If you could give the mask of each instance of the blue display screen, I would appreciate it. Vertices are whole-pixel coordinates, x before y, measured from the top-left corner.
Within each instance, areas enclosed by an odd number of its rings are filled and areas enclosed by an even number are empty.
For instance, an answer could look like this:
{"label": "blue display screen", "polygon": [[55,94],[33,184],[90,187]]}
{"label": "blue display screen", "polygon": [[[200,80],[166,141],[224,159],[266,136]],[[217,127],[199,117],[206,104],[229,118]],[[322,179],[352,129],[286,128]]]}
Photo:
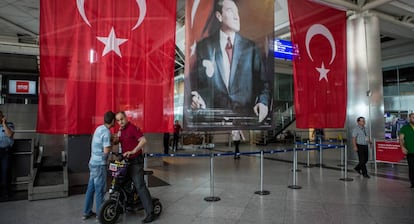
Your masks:
{"label": "blue display screen", "polygon": [[295,51],[293,47],[292,42],[286,40],[276,39],[274,42],[274,57],[277,58],[282,59],[293,60],[293,56],[295,55]]}

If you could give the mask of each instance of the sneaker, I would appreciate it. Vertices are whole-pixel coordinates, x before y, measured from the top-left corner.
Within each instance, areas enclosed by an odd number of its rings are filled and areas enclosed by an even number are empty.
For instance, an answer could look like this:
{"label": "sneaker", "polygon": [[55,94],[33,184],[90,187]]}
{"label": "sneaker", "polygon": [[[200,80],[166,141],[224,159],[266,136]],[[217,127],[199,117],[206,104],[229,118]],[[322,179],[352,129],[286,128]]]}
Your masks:
{"label": "sneaker", "polygon": [[92,212],[88,214],[84,214],[82,218],[84,220],[88,219],[92,217],[96,217],[96,213]]}

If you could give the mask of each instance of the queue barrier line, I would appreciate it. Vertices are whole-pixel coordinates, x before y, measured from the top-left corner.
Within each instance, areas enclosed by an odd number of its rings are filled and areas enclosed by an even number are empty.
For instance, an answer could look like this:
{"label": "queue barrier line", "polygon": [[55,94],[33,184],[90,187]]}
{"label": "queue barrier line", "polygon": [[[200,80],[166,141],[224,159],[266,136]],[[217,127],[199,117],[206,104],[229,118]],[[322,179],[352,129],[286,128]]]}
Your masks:
{"label": "queue barrier line", "polygon": [[[301,189],[302,187],[297,184],[297,179],[296,175],[297,167],[297,151],[307,151],[309,155],[309,151],[316,150],[334,149],[338,149],[345,148],[345,156],[344,160],[345,164],[345,175],[339,179],[345,181],[352,181],[352,178],[348,178],[347,173],[347,168],[346,149],[346,145],[328,144],[316,144],[300,142],[296,142],[294,148],[288,149],[263,149],[259,151],[234,153],[233,152],[217,153],[185,153],[173,154],[151,153],[144,153],[145,163],[148,157],[210,157],[210,196],[203,199],[209,202],[213,202],[221,200],[220,198],[214,195],[214,157],[230,156],[241,155],[251,155],[260,154],[260,190],[255,192],[255,194],[264,195],[270,194],[270,192],[266,190],[263,190],[263,162],[264,154],[273,154],[280,153],[293,152],[293,176],[292,185],[287,186],[292,189]],[[300,146],[318,146],[313,148],[305,147],[297,147]],[[307,159],[309,166],[309,157]],[[342,155],[341,157],[341,164],[342,162]]]}

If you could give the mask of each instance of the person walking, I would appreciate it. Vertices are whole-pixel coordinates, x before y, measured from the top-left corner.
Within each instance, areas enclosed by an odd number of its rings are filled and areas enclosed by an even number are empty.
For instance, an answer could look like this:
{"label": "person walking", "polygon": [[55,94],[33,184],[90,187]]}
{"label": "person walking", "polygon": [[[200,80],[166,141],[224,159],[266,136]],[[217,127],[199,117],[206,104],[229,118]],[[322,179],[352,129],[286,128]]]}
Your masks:
{"label": "person walking", "polygon": [[370,178],[367,171],[366,164],[368,161],[368,145],[372,143],[371,142],[365,126],[365,118],[363,117],[358,117],[357,120],[357,126],[353,129],[352,134],[352,140],[354,151],[358,152],[359,162],[357,165],[354,169],[357,173],[361,174],[366,178]]}
{"label": "person walking", "polygon": [[234,159],[240,159],[240,155],[237,154],[241,151],[239,151],[239,145],[241,141],[245,141],[245,138],[242,131],[240,130],[233,130],[231,134],[232,134],[232,139],[235,146]]}
{"label": "person walking", "polygon": [[409,169],[409,177],[411,184],[411,189],[414,189],[414,113],[410,113],[409,116],[409,124],[407,124],[400,129],[399,140],[403,153],[406,155]]}
{"label": "person walking", "polygon": [[180,133],[182,129],[181,125],[180,125],[178,120],[175,120],[174,128],[173,141],[173,151],[176,152],[174,151],[178,150],[178,145],[180,134]]}

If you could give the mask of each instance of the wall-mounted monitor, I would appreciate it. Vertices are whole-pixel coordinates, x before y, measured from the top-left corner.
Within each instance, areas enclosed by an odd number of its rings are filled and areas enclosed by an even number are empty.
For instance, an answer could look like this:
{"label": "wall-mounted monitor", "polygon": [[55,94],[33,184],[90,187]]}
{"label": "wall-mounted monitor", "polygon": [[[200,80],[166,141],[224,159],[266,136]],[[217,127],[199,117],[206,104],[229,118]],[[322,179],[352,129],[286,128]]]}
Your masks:
{"label": "wall-mounted monitor", "polygon": [[294,47],[291,41],[283,40],[279,39],[275,39],[274,42],[274,57],[276,58],[288,60],[293,60],[294,55],[296,54],[295,51]]}
{"label": "wall-mounted monitor", "polygon": [[23,99],[37,100],[38,96],[38,75],[34,75],[22,73],[1,73],[2,81],[2,87],[1,94],[8,102],[10,99],[17,100],[25,100]]}
{"label": "wall-mounted monitor", "polygon": [[32,95],[37,95],[37,85],[36,81],[28,80],[8,80],[8,94],[13,94]]}

